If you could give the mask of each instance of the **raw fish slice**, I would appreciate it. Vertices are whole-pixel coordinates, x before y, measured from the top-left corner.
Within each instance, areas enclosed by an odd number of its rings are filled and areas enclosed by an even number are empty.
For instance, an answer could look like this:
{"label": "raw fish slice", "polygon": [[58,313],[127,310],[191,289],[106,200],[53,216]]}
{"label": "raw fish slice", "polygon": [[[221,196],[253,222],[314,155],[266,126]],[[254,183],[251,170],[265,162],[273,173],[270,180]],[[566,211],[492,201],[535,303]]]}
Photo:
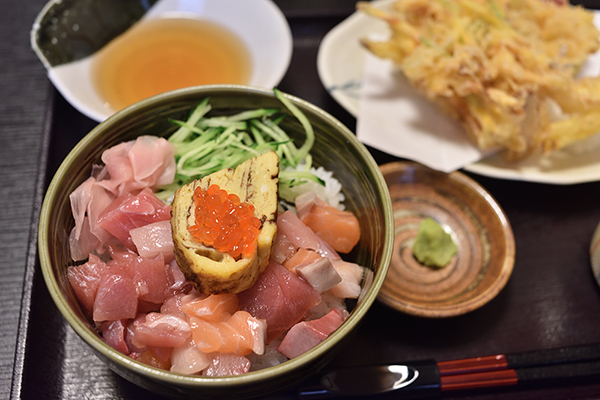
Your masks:
{"label": "raw fish slice", "polygon": [[93,255],[89,255],[89,260],[84,264],[77,266],[70,266],[67,270],[67,275],[70,283],[83,309],[90,315],[93,313],[94,303],[102,276],[107,268],[107,265],[97,256]]}
{"label": "raw fish slice", "polygon": [[139,256],[133,259],[129,265],[129,269],[134,281],[138,295],[140,300],[156,304],[161,304],[166,300],[167,282],[167,273],[166,268],[162,254],[160,252],[155,258],[148,258]]}
{"label": "raw fish slice", "polygon": [[358,220],[352,212],[346,211],[342,211],[329,205],[316,197],[314,203],[308,212],[305,211],[306,207],[303,209],[304,213],[298,218],[305,224],[319,237],[329,244],[337,251],[343,253],[349,253],[359,241],[360,237],[360,228]]}
{"label": "raw fish slice", "polygon": [[333,261],[334,260],[341,260],[342,258],[334,248],[321,238],[319,236],[319,248],[317,251],[318,254]]}
{"label": "raw fish slice", "polygon": [[151,258],[162,253],[166,263],[170,263],[175,258],[174,255],[172,233],[170,220],[166,220],[153,223],[129,230],[130,235],[137,252],[141,256]]}
{"label": "raw fish slice", "polygon": [[265,320],[267,324],[267,343],[278,337],[288,329],[303,318],[307,311],[321,301],[320,294],[306,282],[301,279],[281,265],[271,262],[252,288],[238,294],[240,309],[248,312],[256,318]]}
{"label": "raw fish slice", "polygon": [[323,258],[316,251],[303,248],[299,248],[297,252],[294,254],[282,264],[289,270],[294,271],[296,267],[302,264],[307,264],[318,259]]}
{"label": "raw fish slice", "polygon": [[222,338],[222,346],[215,350],[221,353],[233,353],[239,355],[245,355],[250,353],[252,349],[245,349],[241,350],[241,343],[243,340],[243,338],[239,331],[237,330],[231,325],[225,321],[218,322],[212,322],[213,326],[217,329]]}
{"label": "raw fish slice", "polygon": [[291,359],[296,357],[306,352],[325,340],[328,336],[342,325],[348,315],[347,311],[338,308],[334,308],[327,314],[321,318],[309,321],[304,321],[297,324],[292,327],[285,336],[277,350]]}
{"label": "raw fish slice", "polygon": [[109,232],[130,250],[136,251],[136,249],[129,232],[132,229],[144,226],[150,223],[162,221],[170,220],[171,216],[171,207],[165,204],[159,199],[154,194],[150,189],[145,189],[137,195],[127,193],[114,200],[102,213],[98,219],[99,226]]}
{"label": "raw fish slice", "polygon": [[94,321],[105,321],[134,318],[137,314],[138,298],[135,284],[127,269],[118,265],[108,267],[102,276],[98,288],[93,309],[93,317]]}
{"label": "raw fish slice", "polygon": [[278,263],[282,264],[291,257],[298,249],[290,240],[287,236],[280,231],[278,231],[273,244],[273,252],[270,260]]}
{"label": "raw fish slice", "polygon": [[109,245],[108,248],[109,253],[112,259],[116,261],[121,261],[126,263],[130,262],[135,258],[139,256],[135,251],[129,250],[120,244],[118,245]]}
{"label": "raw fish slice", "polygon": [[[187,294],[193,292],[193,284],[187,281],[183,273],[180,269],[175,260],[174,260],[169,263],[167,270],[167,280],[168,288],[166,293],[168,297],[180,294]],[[196,290],[195,293],[199,293]]]}
{"label": "raw fish slice", "polygon": [[237,348],[233,352],[239,355],[245,355],[253,352],[258,355],[263,354],[265,350],[266,328],[266,322],[256,319],[248,313],[244,311],[237,311],[225,322],[232,326],[240,335],[240,341]]}
{"label": "raw fish slice", "polygon": [[214,352],[224,346],[224,339],[221,333],[215,324],[197,317],[188,317],[193,339],[198,349],[206,353]]}
{"label": "raw fish slice", "polygon": [[248,313],[243,311],[238,311],[224,321],[214,321],[210,322],[194,316],[189,317],[190,325],[192,331],[192,335],[198,349],[206,353],[218,352],[223,353],[233,353],[241,356],[246,355],[254,351],[263,352],[266,327],[264,322],[257,320]]}
{"label": "raw fish slice", "polygon": [[310,315],[310,319],[316,319],[320,318],[330,312],[334,308],[339,308],[343,310],[347,310],[345,299],[332,295],[331,290],[321,294],[322,299],[321,303],[317,305],[309,310]]}
{"label": "raw fish slice", "polygon": [[156,354],[153,349],[148,348],[137,357],[137,360],[143,363],[153,367],[165,370],[170,370],[170,360],[165,360],[160,356]]}
{"label": "raw fish slice", "polygon": [[108,321],[101,324],[98,328],[104,341],[116,350],[122,353],[122,354],[129,355],[130,352],[125,339],[125,336],[127,324],[127,320],[118,320],[114,321]]}
{"label": "raw fish slice", "polygon": [[313,250],[318,250],[319,246],[318,239],[314,232],[302,222],[294,212],[287,210],[277,218],[277,224],[278,234],[280,233],[286,236],[296,248],[303,248]]}
{"label": "raw fish slice", "polygon": [[245,357],[232,354],[214,353],[209,355],[211,356],[211,361],[208,367],[203,371],[202,375],[207,376],[225,376],[238,375],[246,373],[250,370],[250,361]]}
{"label": "raw fish slice", "polygon": [[237,295],[233,294],[224,293],[222,294],[211,295],[207,297],[195,300],[186,304],[182,304],[182,310],[186,315],[201,318],[207,321],[212,322],[225,320],[238,310],[238,300]]}
{"label": "raw fish slice", "polygon": [[172,296],[168,297],[161,307],[160,312],[164,314],[173,314],[185,319],[187,318],[186,314],[182,310],[182,305],[196,300],[202,299],[208,297],[205,295],[200,293],[193,288],[189,293],[179,293]]}
{"label": "raw fish slice", "polygon": [[191,337],[185,345],[174,348],[171,357],[171,364],[170,371],[173,372],[187,375],[196,374],[208,367],[211,361],[209,355],[199,350]]}
{"label": "raw fish slice", "polygon": [[191,334],[191,330],[190,326],[186,320],[173,314],[163,314],[154,312],[146,314],[145,318],[136,318],[133,324],[133,343],[139,347],[147,346],[152,347],[169,347],[171,348],[185,345]]}
{"label": "raw fish slice", "polygon": [[299,265],[295,269],[295,273],[307,282],[320,293],[322,293],[332,288],[342,282],[342,278],[333,266],[331,260],[319,256],[319,259]]}
{"label": "raw fish slice", "polygon": [[361,290],[360,285],[364,271],[363,267],[362,267],[357,264],[340,260],[331,262],[335,269],[342,278],[342,282],[335,286],[329,291],[335,296],[343,298],[358,298]]}
{"label": "raw fish slice", "polygon": [[147,350],[152,352],[158,359],[166,363],[170,363],[171,356],[173,349],[172,347],[152,346],[147,346]]}

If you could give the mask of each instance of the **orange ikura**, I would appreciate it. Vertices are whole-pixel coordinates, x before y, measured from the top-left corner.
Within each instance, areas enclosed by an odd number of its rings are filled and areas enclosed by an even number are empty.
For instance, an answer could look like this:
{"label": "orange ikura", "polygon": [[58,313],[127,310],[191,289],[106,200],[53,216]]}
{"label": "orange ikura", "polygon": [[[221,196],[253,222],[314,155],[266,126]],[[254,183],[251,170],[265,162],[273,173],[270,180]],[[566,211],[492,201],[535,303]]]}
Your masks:
{"label": "orange ikura", "polygon": [[228,254],[235,258],[242,256],[246,257],[252,255],[261,224],[260,219],[254,216],[255,209],[252,204],[240,201],[237,195],[228,193],[217,185],[213,184],[207,189],[197,187],[194,191],[194,200],[196,224],[188,227],[190,234],[198,241],[207,246],[212,246],[217,250]]}

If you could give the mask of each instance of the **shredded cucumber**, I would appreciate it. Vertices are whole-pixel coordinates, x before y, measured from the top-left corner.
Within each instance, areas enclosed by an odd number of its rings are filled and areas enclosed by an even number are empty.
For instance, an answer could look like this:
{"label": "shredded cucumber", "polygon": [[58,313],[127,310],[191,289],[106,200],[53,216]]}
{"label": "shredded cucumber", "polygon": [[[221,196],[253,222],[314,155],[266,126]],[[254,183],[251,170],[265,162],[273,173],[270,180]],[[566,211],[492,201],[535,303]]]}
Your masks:
{"label": "shredded cucumber", "polygon": [[[229,116],[207,116],[211,110],[210,99],[206,98],[193,110],[186,121],[170,120],[179,127],[167,140],[175,147],[176,173],[174,182],[161,188],[157,193],[158,197],[168,202],[178,188],[190,182],[225,168],[234,168],[246,160],[273,150],[278,154],[280,164],[279,183],[279,196],[286,201],[293,202],[295,193],[290,189],[309,180],[324,185],[324,181],[310,171],[312,160],[310,153],[315,139],[314,131],[308,119],[293,103],[283,96],[279,90],[274,89],[275,96],[299,122],[307,135],[302,146],[298,148],[288,134],[280,126],[280,122],[286,117],[277,109],[257,109],[245,111]],[[300,163],[302,168],[296,168]]]}

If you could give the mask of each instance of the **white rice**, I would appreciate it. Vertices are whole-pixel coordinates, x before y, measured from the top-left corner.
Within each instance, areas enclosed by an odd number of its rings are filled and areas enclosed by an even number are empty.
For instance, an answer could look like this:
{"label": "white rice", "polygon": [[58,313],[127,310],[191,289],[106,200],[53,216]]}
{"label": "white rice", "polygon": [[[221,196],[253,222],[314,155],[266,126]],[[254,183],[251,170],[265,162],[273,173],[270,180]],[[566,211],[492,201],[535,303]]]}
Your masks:
{"label": "white rice", "polygon": [[[308,191],[313,191],[320,198],[328,203],[328,204],[341,210],[345,209],[344,203],[345,197],[341,191],[342,187],[341,183],[333,176],[333,172],[325,170],[323,167],[316,168],[312,167],[308,170],[325,182],[324,186],[316,182],[310,181],[289,189],[297,195],[304,193]],[[297,164],[296,168],[288,167],[288,170],[305,171],[306,169],[304,164]]]}

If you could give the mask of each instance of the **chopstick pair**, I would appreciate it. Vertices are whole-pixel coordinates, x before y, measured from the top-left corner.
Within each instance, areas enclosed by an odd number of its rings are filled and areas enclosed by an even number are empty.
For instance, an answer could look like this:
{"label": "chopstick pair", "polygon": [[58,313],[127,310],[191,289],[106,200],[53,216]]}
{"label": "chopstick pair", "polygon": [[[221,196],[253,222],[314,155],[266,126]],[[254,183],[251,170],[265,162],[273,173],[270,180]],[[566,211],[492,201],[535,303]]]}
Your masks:
{"label": "chopstick pair", "polygon": [[392,393],[394,398],[424,398],[436,396],[445,391],[489,388],[518,385],[554,385],[593,379],[600,382],[600,343],[594,344],[479,357],[438,362],[431,360],[384,365],[354,367],[335,370],[310,380],[298,389],[298,397],[304,399],[384,395]]}
{"label": "chopstick pair", "polygon": [[490,356],[439,362],[437,364],[440,376],[440,387],[441,391],[492,387],[523,384],[539,384],[550,383],[555,384],[565,381],[595,377],[600,375],[600,343],[599,344],[585,345]]}

